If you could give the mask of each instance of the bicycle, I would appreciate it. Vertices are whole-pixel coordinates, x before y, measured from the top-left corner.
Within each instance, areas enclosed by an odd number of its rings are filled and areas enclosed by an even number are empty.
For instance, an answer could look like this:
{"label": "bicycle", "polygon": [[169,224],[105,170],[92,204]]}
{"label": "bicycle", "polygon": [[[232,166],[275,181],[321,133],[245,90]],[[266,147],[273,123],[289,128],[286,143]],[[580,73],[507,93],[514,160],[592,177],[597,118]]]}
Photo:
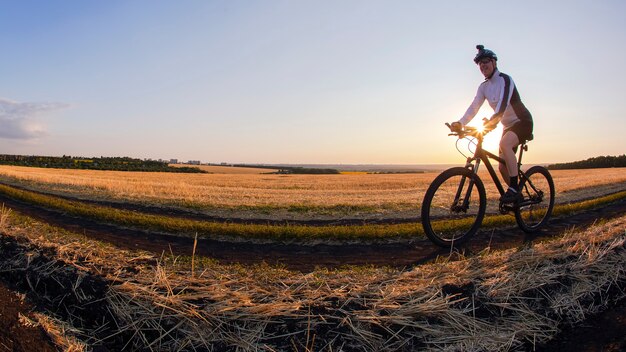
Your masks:
{"label": "bicycle", "polygon": [[[480,227],[487,211],[487,198],[484,184],[478,174],[480,163],[484,163],[501,196],[506,192],[488,159],[492,159],[503,164],[504,160],[482,148],[483,137],[494,128],[482,130],[467,126],[462,130],[448,135],[457,137],[456,148],[464,156],[457,143],[462,140],[469,140],[469,146],[475,145],[474,155],[468,157],[464,167],[454,167],[444,171],[433,180],[424,197],[421,212],[421,220],[425,233],[430,240],[439,246],[448,247],[462,244],[474,235]],[[518,170],[520,199],[512,204],[499,203],[498,209],[503,215],[513,211],[518,226],[525,232],[532,233],[546,225],[552,213],[555,197],[555,191],[552,176],[546,168],[541,166],[534,166],[526,171],[522,171],[522,154],[528,150],[527,142],[533,139],[532,135],[519,145]],[[452,132],[451,125],[446,124]]]}

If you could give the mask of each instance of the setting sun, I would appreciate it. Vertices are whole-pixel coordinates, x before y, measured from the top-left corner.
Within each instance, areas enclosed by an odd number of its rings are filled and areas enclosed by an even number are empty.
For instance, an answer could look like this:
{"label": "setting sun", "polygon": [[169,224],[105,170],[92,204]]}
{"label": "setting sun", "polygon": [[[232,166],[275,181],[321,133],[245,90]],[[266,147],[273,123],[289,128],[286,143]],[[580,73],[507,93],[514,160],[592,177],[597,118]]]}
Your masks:
{"label": "setting sun", "polygon": [[[495,129],[487,133],[484,138],[483,143],[483,148],[493,153],[498,154],[500,136],[502,135],[502,126],[498,125]],[[482,129],[482,124],[480,124],[480,128]]]}
{"label": "setting sun", "polygon": [[[495,129],[489,132],[484,136],[483,145],[483,149],[484,149],[493,153],[498,154],[499,144],[500,138],[502,135],[502,125],[499,123]],[[477,129],[482,132],[484,128],[483,125],[483,118],[489,119],[493,114],[493,110],[485,104],[478,112],[476,117],[467,125]]]}

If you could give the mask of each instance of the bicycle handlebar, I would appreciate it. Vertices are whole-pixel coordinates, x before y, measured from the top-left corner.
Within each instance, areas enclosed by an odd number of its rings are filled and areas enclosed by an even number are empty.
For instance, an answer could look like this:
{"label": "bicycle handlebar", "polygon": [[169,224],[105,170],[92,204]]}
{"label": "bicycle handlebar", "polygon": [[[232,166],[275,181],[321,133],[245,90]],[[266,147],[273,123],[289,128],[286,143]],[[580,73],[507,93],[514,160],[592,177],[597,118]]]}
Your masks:
{"label": "bicycle handlebar", "polygon": [[444,124],[453,132],[448,134],[450,136],[458,136],[459,139],[464,138],[468,136],[479,138],[483,137],[494,129],[496,128],[492,126],[487,126],[490,121],[486,119],[483,119],[483,123],[484,129],[480,130],[474,127],[469,126],[465,126],[462,130],[458,131],[453,131],[451,126],[448,122]]}

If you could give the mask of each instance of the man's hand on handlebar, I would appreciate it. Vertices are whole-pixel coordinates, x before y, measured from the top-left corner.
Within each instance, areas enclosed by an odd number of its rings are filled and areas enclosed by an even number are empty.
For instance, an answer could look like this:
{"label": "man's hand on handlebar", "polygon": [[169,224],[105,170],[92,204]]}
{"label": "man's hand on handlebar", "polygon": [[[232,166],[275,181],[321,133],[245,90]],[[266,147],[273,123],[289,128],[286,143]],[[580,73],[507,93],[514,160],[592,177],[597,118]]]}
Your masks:
{"label": "man's hand on handlebar", "polygon": [[490,118],[492,119],[483,118],[483,129],[477,129],[473,127],[468,126],[464,127],[463,124],[458,121],[450,123],[446,123],[446,125],[454,135],[464,136],[467,135],[471,135],[475,133],[485,134],[495,129],[500,119],[498,118]]}
{"label": "man's hand on handlebar", "polygon": [[493,130],[496,128],[499,121],[500,120],[496,118],[486,119],[488,118],[483,118],[483,130],[484,132],[488,132]]}
{"label": "man's hand on handlebar", "polygon": [[461,132],[463,130],[463,126],[460,122],[456,121],[458,122],[452,122],[451,124],[447,124],[451,131],[457,133]]}

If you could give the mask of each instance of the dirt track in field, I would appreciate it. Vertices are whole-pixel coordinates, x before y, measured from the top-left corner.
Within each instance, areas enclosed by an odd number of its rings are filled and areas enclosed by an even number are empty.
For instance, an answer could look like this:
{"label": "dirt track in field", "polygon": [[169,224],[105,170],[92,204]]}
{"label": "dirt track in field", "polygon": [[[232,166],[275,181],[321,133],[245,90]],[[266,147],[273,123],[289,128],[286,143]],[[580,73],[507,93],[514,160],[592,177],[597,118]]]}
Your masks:
{"label": "dirt track in field", "polygon": [[[270,243],[272,244],[222,242],[214,240],[199,239],[195,255],[214,258],[222,263],[232,263],[251,264],[263,262],[283,265],[291,270],[310,271],[318,266],[332,268],[348,265],[368,265],[402,267],[417,265],[434,259],[438,256],[448,256],[451,251],[434,246],[428,239],[418,239],[399,243],[337,244],[317,244],[311,245]],[[29,205],[0,196],[0,201],[6,206],[24,214],[59,227],[125,248],[146,250],[158,254],[171,252],[176,255],[191,255],[193,247],[193,239],[153,233],[145,231],[97,223],[89,220],[68,216],[58,212]],[[557,235],[574,227],[586,227],[601,219],[609,219],[626,213],[626,199],[615,203],[574,215],[551,220],[546,228],[535,234],[529,235],[515,227],[492,229],[481,231],[460,250],[466,255],[472,255],[489,247],[493,249],[509,248],[532,244],[535,240]]]}

